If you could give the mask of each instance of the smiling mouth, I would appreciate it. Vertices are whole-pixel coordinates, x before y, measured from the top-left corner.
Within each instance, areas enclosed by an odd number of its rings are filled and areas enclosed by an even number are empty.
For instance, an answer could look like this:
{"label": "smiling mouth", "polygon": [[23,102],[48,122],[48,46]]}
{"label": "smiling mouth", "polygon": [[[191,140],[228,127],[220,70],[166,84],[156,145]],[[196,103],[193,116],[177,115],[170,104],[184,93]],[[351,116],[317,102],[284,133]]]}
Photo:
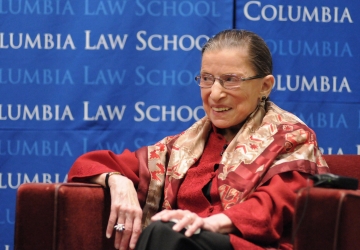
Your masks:
{"label": "smiling mouth", "polygon": [[222,108],[217,108],[213,107],[212,109],[217,112],[221,112],[230,110],[230,108],[224,108],[226,107]]}

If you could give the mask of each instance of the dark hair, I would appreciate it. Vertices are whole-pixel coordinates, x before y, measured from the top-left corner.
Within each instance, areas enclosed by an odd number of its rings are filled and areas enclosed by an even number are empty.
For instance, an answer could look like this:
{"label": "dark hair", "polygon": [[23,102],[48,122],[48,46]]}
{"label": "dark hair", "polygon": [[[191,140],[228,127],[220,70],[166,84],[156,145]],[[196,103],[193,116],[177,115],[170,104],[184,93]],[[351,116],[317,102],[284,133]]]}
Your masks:
{"label": "dark hair", "polygon": [[216,50],[227,48],[243,48],[248,49],[249,59],[255,70],[256,74],[261,75],[267,75],[272,74],[272,57],[269,49],[265,42],[261,37],[251,31],[231,29],[222,31],[211,38],[207,42],[202,49],[202,55],[207,51]]}

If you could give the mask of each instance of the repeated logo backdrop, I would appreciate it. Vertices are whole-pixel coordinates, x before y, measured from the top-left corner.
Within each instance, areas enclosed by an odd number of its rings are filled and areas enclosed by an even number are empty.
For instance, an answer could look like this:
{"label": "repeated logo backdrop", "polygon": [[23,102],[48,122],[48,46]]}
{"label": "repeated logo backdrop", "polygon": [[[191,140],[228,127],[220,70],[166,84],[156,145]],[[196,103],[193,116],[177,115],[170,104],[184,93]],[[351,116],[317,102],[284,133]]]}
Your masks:
{"label": "repeated logo backdrop", "polygon": [[237,28],[252,30],[261,35],[267,42],[274,57],[276,83],[271,96],[272,100],[284,108],[295,113],[316,131],[321,148],[327,154],[360,154],[360,119],[359,52],[360,32],[358,10],[360,6],[356,1],[302,1],[298,3],[284,0],[270,1],[151,0],[21,0],[0,0],[0,236],[0,249],[13,249],[16,191],[20,184],[27,182],[63,182],[72,163],[80,154],[97,149],[110,149],[119,154],[126,148],[133,150],[161,139],[165,136],[178,133],[203,116],[199,89],[193,80],[200,67],[200,49],[209,37],[224,29]]}
{"label": "repeated logo backdrop", "polygon": [[322,0],[316,1],[304,1],[295,4],[291,1],[280,0],[274,1],[237,1],[236,27],[254,30],[264,38],[269,46],[273,55],[275,64],[274,73],[276,81],[271,98],[283,108],[293,112],[316,131],[320,146],[325,154],[360,154],[360,86],[359,82],[360,74],[359,68],[360,64],[360,37],[359,18],[357,11],[360,5],[355,1]]}

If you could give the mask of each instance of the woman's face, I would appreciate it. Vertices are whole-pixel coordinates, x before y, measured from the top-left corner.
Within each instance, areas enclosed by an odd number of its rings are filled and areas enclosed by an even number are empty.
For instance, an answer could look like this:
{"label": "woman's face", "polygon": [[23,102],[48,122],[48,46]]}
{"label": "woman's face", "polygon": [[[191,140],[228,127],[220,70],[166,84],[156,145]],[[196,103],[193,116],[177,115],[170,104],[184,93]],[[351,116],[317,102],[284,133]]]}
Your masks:
{"label": "woman's face", "polygon": [[[205,112],[211,121],[217,128],[224,129],[238,129],[245,120],[255,109],[259,101],[263,95],[268,96],[271,89],[265,93],[264,89],[269,87],[263,86],[266,78],[263,78],[245,81],[241,83],[241,87],[233,90],[228,90],[222,87],[217,79],[211,88],[201,88],[201,95]],[[238,48],[240,49],[225,49],[210,51],[205,51],[202,58],[201,74],[210,74],[216,77],[226,74],[236,74],[237,76],[245,78],[255,76],[256,74],[251,65],[248,59],[248,54],[246,49]]]}

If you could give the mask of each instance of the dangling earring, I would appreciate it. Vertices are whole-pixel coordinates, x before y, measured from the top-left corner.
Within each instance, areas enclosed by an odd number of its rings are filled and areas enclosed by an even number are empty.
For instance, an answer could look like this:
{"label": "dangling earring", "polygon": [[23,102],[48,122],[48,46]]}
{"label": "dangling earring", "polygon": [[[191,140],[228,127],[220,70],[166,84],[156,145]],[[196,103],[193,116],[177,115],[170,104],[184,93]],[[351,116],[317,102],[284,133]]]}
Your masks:
{"label": "dangling earring", "polygon": [[267,97],[266,96],[262,96],[256,108],[249,116],[249,118],[251,118],[256,114],[254,113],[258,113],[258,111],[259,111],[264,114],[266,112],[265,109],[265,105]]}
{"label": "dangling earring", "polygon": [[260,106],[264,108],[265,106],[266,101],[267,97],[266,96],[262,96],[260,101],[259,106]]}

